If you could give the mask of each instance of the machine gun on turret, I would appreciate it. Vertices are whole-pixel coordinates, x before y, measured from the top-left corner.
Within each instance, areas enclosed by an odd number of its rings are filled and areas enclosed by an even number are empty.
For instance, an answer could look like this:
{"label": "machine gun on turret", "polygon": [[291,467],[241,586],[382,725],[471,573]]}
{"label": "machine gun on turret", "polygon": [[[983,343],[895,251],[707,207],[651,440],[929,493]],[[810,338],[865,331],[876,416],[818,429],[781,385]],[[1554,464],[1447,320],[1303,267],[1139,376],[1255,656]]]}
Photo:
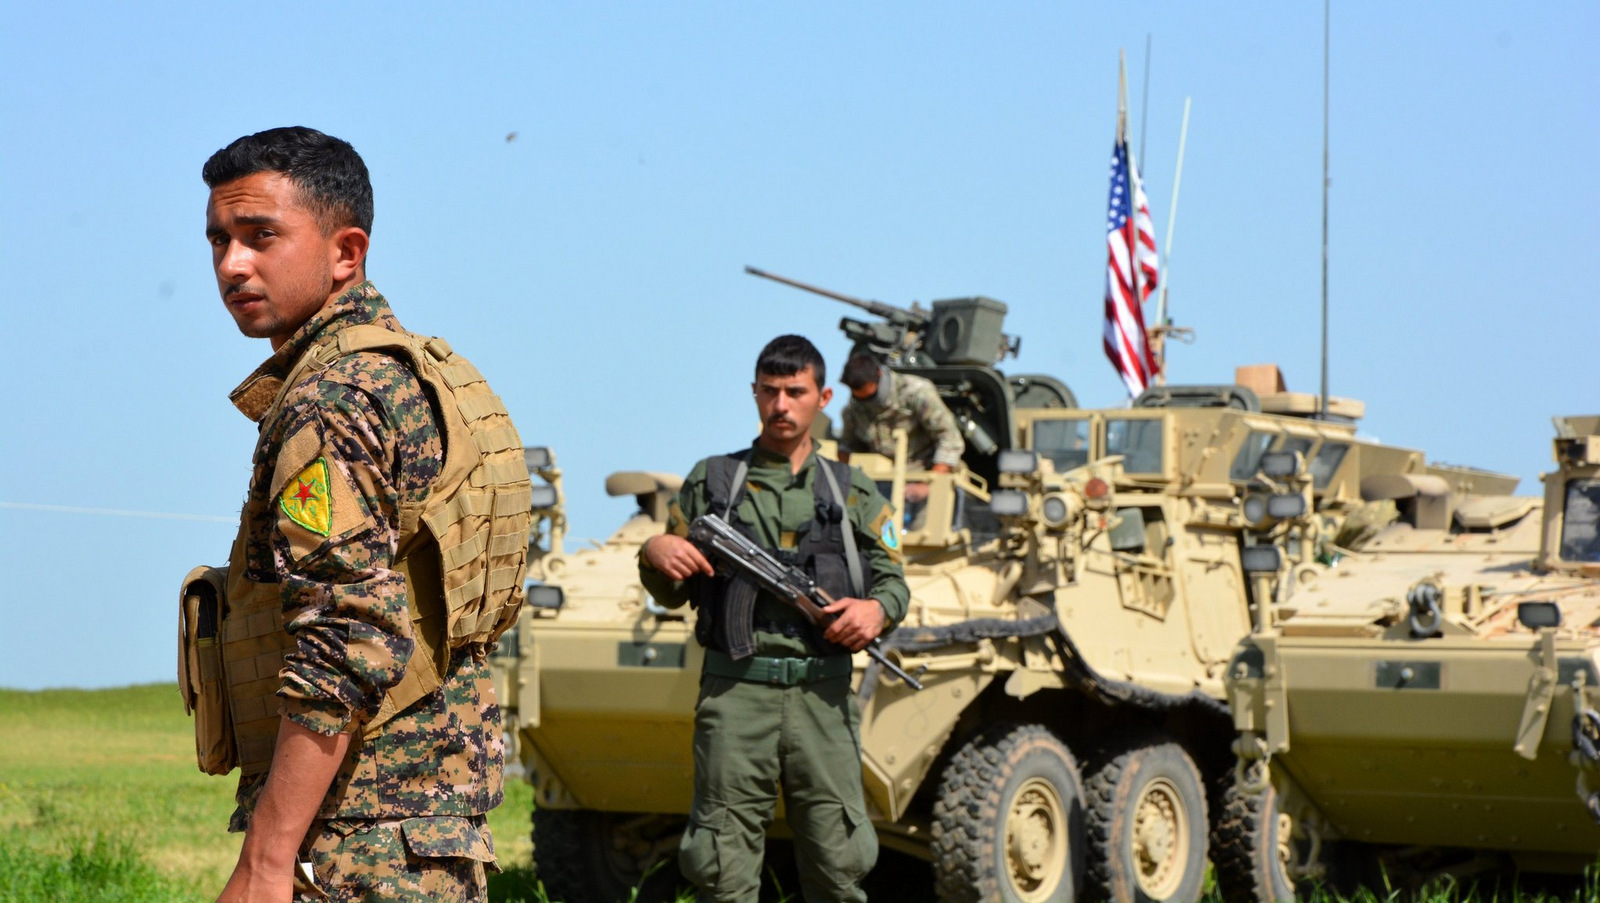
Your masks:
{"label": "machine gun on turret", "polygon": [[877,317],[871,322],[844,317],[839,328],[852,342],[851,355],[866,351],[894,371],[923,377],[933,382],[962,430],[967,446],[966,462],[985,480],[995,477],[995,454],[1018,443],[1016,410],[1036,408],[1076,408],[1076,399],[1064,382],[1045,374],[1005,374],[996,367],[1008,356],[1017,356],[1022,341],[1001,331],[1008,306],[997,300],[981,296],[935,300],[926,309],[915,303],[906,308],[845,295],[746,265],[745,272],[852,305]]}
{"label": "machine gun on turret", "polygon": [[1019,352],[1021,340],[1000,331],[1008,308],[1004,303],[984,296],[933,301],[929,310],[914,302],[908,309],[878,301],[859,299],[746,265],[745,272],[858,307],[880,319],[874,323],[847,317],[840,320],[840,329],[853,343],[852,352],[867,351],[895,368],[932,368],[942,366],[991,366]]}
{"label": "machine gun on turret", "polygon": [[864,300],[772,273],[747,265],[744,272],[842,302],[878,317],[882,322],[870,322],[847,317],[840,319],[840,329],[854,344],[853,350],[865,350],[890,363],[898,363],[908,356],[914,358],[919,353],[924,335],[932,321],[932,314],[915,302],[907,309],[874,300]]}

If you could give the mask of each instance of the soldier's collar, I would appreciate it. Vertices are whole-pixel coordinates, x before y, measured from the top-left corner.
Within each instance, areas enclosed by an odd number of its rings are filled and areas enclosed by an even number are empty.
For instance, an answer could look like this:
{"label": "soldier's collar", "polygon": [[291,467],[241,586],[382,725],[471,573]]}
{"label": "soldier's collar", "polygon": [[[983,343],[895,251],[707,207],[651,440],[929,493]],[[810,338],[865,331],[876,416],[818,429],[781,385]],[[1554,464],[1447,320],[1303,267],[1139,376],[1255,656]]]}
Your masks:
{"label": "soldier's collar", "polygon": [[[783,466],[786,470],[790,464],[790,459],[785,455],[763,448],[758,440],[752,443],[750,457],[750,466],[775,467]],[[819,445],[813,437],[810,441],[812,447],[798,472],[802,473],[813,464],[818,452]]]}
{"label": "soldier's collar", "polygon": [[[320,310],[238,386],[228,396],[238,410],[253,421],[259,422],[267,413],[283,388],[283,382],[299,359],[322,337],[334,335],[346,327],[385,320],[394,321],[393,314],[384,298],[369,280],[348,289]],[[390,327],[398,330],[399,324],[395,320]]]}
{"label": "soldier's collar", "polygon": [[879,406],[887,406],[893,395],[895,374],[888,366],[880,366],[880,377],[877,391],[871,400]]}

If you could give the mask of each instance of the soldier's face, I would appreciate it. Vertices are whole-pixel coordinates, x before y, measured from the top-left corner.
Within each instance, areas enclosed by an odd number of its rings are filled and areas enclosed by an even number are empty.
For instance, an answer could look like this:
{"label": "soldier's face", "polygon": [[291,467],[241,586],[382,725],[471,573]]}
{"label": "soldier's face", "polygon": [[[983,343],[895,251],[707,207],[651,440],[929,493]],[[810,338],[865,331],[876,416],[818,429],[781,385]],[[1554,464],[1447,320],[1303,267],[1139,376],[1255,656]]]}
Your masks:
{"label": "soldier's face", "polygon": [[366,235],[352,226],[326,235],[317,216],[303,205],[298,188],[281,174],[262,171],[218,186],[211,190],[206,211],[206,234],[212,248],[213,265],[222,299],[243,335],[270,339],[275,350],[328,302],[343,266],[343,240],[351,230]]}
{"label": "soldier's face", "polygon": [[809,366],[790,376],[759,374],[752,387],[763,424],[763,438],[775,443],[784,444],[796,441],[808,435],[813,421],[833,396],[831,388],[819,387],[812,368]]}
{"label": "soldier's face", "polygon": [[851,390],[852,398],[862,401],[872,400],[877,394],[879,386],[879,382],[870,382],[862,385]]}

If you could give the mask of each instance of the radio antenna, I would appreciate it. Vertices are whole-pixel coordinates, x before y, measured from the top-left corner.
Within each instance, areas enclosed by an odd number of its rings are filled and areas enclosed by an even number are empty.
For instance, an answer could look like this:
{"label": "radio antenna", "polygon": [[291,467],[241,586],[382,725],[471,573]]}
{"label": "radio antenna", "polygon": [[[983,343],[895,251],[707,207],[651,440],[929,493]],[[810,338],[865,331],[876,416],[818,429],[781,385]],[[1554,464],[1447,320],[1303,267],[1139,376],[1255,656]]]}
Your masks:
{"label": "radio antenna", "polygon": [[1323,118],[1322,240],[1321,299],[1321,389],[1319,401],[1319,418],[1326,420],[1328,415],[1329,383],[1329,290],[1328,286],[1329,272],[1329,120],[1329,76],[1331,0],[1324,0],[1324,95]]}

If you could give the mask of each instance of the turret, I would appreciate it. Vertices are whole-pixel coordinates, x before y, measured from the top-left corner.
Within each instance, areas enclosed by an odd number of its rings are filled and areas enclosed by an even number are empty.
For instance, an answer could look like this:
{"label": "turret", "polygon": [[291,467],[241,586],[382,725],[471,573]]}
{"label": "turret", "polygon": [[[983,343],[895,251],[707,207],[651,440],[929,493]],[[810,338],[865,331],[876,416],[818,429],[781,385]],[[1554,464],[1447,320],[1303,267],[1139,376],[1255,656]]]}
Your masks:
{"label": "turret", "polygon": [[1545,485],[1544,524],[1538,565],[1541,570],[1600,576],[1600,415],[1553,417],[1556,433],[1553,449],[1557,470],[1541,477]]}
{"label": "turret", "polygon": [[1001,301],[981,296],[933,301],[928,310],[915,303],[903,308],[877,301],[860,299],[748,266],[745,272],[848,304],[876,316],[876,322],[842,317],[839,330],[852,342],[852,353],[868,352],[895,371],[913,374],[932,380],[961,427],[967,443],[967,463],[987,479],[996,475],[995,455],[1018,444],[1016,409],[1077,408],[1077,400],[1065,382],[1045,374],[1008,375],[996,369],[999,363],[1020,351],[1021,339],[1002,332],[1008,307]]}

